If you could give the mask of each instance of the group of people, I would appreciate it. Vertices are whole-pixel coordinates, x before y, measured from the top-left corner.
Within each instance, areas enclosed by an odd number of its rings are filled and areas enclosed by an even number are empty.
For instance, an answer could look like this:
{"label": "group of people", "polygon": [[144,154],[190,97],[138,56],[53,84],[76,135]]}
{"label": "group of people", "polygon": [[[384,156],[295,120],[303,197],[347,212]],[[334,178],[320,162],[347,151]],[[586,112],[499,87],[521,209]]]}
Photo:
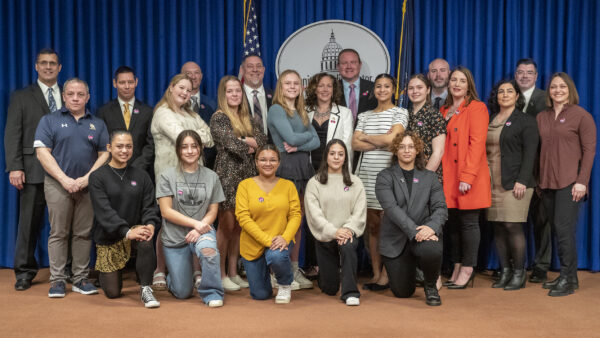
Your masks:
{"label": "group of people", "polygon": [[[275,303],[290,303],[292,290],[314,287],[299,266],[301,242],[305,242],[305,260],[318,271],[318,285],[325,294],[337,295],[349,306],[360,305],[357,281],[358,249],[364,233],[373,275],[361,288],[376,291],[390,289],[396,297],[410,297],[419,283],[423,284],[427,305],[440,305],[439,288],[462,289],[473,283],[480,239],[479,221],[483,211],[492,224],[502,272],[491,287],[514,291],[526,285],[524,224],[530,214],[534,219],[537,256],[529,281],[543,284],[551,296],[565,296],[578,289],[575,232],[579,207],[586,194],[595,152],[596,128],[592,116],[578,105],[577,89],[567,73],[553,73],[546,92],[535,88],[538,67],[531,58],[518,61],[514,79],[500,81],[493,89],[487,106],[479,99],[471,72],[461,65],[451,70],[445,59],[431,61],[427,74],[414,74],[407,84],[408,109],[394,105],[395,78],[381,73],[373,82],[360,78],[361,60],[358,51],[346,48],[338,54],[339,79],[327,73],[315,74],[304,89],[300,75],[292,69],[280,73],[274,92],[263,88],[264,66],[259,55],[246,56],[240,68],[241,78],[227,75],[220,80],[216,102],[199,92],[203,73],[195,62],[186,62],[153,109],[134,97],[138,80],[132,67],[120,66],[112,79],[118,95],[92,115],[86,108],[90,95],[86,82],[74,77],[57,86],[61,64],[57,52],[44,48],[36,57],[37,82],[11,96],[5,135],[6,161],[11,184],[21,191],[19,229],[15,255],[16,290],[28,290],[39,266],[33,256],[47,203],[51,227],[49,242],[50,284],[49,297],[65,297],[67,280],[71,279],[73,291],[84,294],[99,293],[87,276],[93,237],[100,287],[109,299],[121,295],[123,270],[134,256],[142,303],[149,308],[160,306],[153,291],[167,289],[177,298],[189,298],[195,289],[207,307],[222,307],[225,292],[249,288],[252,299],[270,299],[276,287]],[[546,282],[551,252],[551,232],[556,234],[561,268],[558,279]],[[440,274],[445,253],[454,265],[450,277],[442,283]]]}

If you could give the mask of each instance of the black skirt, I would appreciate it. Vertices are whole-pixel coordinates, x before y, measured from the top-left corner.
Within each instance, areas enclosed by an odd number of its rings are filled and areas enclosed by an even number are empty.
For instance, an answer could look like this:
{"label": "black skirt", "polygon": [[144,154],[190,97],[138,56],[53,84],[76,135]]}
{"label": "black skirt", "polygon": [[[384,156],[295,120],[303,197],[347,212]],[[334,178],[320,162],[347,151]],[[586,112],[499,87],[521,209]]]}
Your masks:
{"label": "black skirt", "polygon": [[281,160],[280,165],[276,173],[277,176],[289,180],[293,182],[299,194],[303,197],[308,180],[313,177],[315,173],[310,161],[310,156],[309,152],[305,152],[297,151],[299,152],[287,153],[280,153]]}

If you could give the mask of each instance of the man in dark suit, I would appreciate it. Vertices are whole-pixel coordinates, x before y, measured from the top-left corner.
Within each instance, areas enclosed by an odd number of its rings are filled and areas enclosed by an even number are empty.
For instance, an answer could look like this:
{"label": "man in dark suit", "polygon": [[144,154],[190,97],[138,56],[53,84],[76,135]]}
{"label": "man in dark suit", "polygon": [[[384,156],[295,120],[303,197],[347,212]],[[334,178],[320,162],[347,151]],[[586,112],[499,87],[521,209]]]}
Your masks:
{"label": "man in dark suit", "polygon": [[252,116],[258,123],[258,124],[263,126],[263,131],[268,137],[268,142],[273,143],[272,139],[268,131],[267,124],[267,116],[268,110],[272,103],[273,91],[269,89],[265,89],[263,83],[265,68],[261,59],[260,56],[251,54],[245,57],[240,68],[240,73],[243,79],[243,88],[246,95]]}
{"label": "man in dark suit", "polygon": [[116,130],[127,130],[131,133],[133,140],[133,154],[128,164],[147,171],[153,179],[154,147],[154,143],[150,129],[153,113],[152,108],[146,104],[135,98],[135,91],[138,84],[138,80],[133,69],[127,66],[119,66],[115,72],[113,80],[113,85],[117,92],[117,98],[107,103],[99,108],[96,115],[105,122],[109,134]]}
{"label": "man in dark suit", "polygon": [[392,143],[392,166],[380,172],[377,177],[375,193],[384,211],[381,226],[379,248],[385,268],[388,274],[390,288],[396,297],[406,298],[412,296],[415,290],[415,276],[417,265],[424,273],[424,287],[427,305],[442,305],[436,285],[442,261],[442,227],[448,215],[443,189],[434,172],[426,170],[423,152],[423,144],[413,132],[408,131],[397,136]]}
{"label": "man in dark suit", "polygon": [[38,53],[35,68],[38,74],[38,78],[36,82],[25,88],[14,92],[9,103],[4,139],[5,149],[6,170],[9,174],[10,183],[20,191],[20,204],[18,233],[14,257],[14,269],[16,280],[15,289],[20,291],[28,289],[38,270],[38,264],[35,258],[35,252],[37,240],[44,221],[44,211],[46,203],[44,196],[44,171],[35,155],[33,145],[36,128],[42,116],[62,108],[61,90],[57,83],[57,79],[62,67],[58,54],[52,49],[43,49]]}
{"label": "man in dark suit", "polygon": [[[533,283],[543,283],[547,278],[547,272],[550,267],[552,255],[552,251],[551,228],[544,208],[538,195],[534,193],[530,205],[530,213],[533,221],[533,225],[536,253],[532,272],[530,276],[529,281]],[[546,108],[546,92],[535,87],[538,75],[537,65],[533,59],[526,58],[518,61],[516,66],[515,75],[515,80],[520,89],[525,100],[525,105],[524,112],[535,118],[538,113]],[[536,177],[538,170],[534,170]]]}
{"label": "man in dark suit", "polygon": [[444,103],[448,94],[448,86],[450,70],[449,63],[445,59],[441,58],[437,58],[429,63],[427,76],[431,83],[432,88],[431,93],[431,101],[434,107],[439,110],[439,109]]}
{"label": "man in dark suit", "polygon": [[[192,84],[192,89],[191,96],[192,108],[204,121],[208,126],[210,123],[210,119],[218,107],[218,105],[215,100],[205,95],[200,92],[200,87],[203,77],[202,71],[199,65],[192,61],[190,61],[183,64],[180,72],[190,77]],[[205,166],[211,169],[214,167],[214,163],[216,159],[216,147],[211,147],[209,148],[205,148],[203,153]]]}
{"label": "man in dark suit", "polygon": [[[373,94],[374,82],[360,78],[360,73],[362,62],[358,53],[356,50],[350,48],[341,50],[338,56],[338,60],[337,69],[341,76],[340,83],[343,89],[343,93],[341,105],[348,107],[352,111],[354,122],[354,126],[356,126],[357,118],[362,112],[375,109],[377,105],[377,101]],[[356,170],[360,156],[360,152],[354,152],[353,163],[352,170]]]}

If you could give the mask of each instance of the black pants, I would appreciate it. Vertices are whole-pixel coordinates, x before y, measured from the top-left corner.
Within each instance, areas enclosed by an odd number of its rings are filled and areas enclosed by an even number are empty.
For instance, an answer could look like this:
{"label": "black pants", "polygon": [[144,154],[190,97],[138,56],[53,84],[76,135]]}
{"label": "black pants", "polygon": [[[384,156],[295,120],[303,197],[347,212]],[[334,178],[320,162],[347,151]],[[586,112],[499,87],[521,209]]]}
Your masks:
{"label": "black pants", "polygon": [[[131,244],[137,247],[136,264],[136,271],[142,286],[148,286],[152,284],[153,273],[156,267],[156,257],[152,241],[144,241],[138,242],[136,241]],[[108,298],[116,298],[120,296],[122,287],[122,270],[112,272],[108,273],[100,272],[99,279],[101,287]]]}
{"label": "black pants", "polygon": [[560,275],[567,277],[576,277],[577,269],[576,230],[579,209],[581,202],[573,202],[571,192],[573,184],[562,189],[545,189],[542,193],[542,198],[546,211],[548,212],[550,223],[557,239],[557,246],[560,263]]}
{"label": "black pants", "polygon": [[318,283],[323,293],[331,296],[336,295],[340,285],[340,266],[341,268],[341,281],[342,289],[340,298],[344,301],[349,297],[361,297],[357,287],[357,254],[358,240],[355,236],[352,241],[339,246],[336,240],[329,242],[321,242],[315,239],[317,260],[319,268],[319,278]]}
{"label": "black pants", "polygon": [[442,261],[443,247],[443,243],[441,239],[438,241],[429,241],[417,242],[413,239],[407,243],[402,253],[398,256],[393,258],[387,257],[382,255],[382,260],[388,275],[391,290],[396,297],[405,298],[412,296],[415,290],[415,274],[417,266],[423,271],[426,284],[435,284],[439,275]]}
{"label": "black pants", "polygon": [[16,279],[25,279],[32,280],[36,275],[38,271],[38,264],[35,258],[35,251],[38,239],[44,220],[44,211],[46,204],[44,193],[44,186],[42,182],[38,184],[24,184],[23,188],[20,192],[20,206],[18,232],[14,256],[14,270]]}
{"label": "black pants", "polygon": [[544,271],[548,271],[550,267],[552,255],[552,235],[551,227],[546,210],[541,198],[534,192],[530,206],[530,215],[532,219],[535,244],[535,249],[534,268]]}
{"label": "black pants", "polygon": [[470,210],[461,210],[453,208],[448,210],[449,216],[447,223],[451,241],[451,255],[454,263],[460,263],[464,266],[469,267],[473,267],[477,265],[477,259],[480,240],[480,236],[479,219],[480,209]]}

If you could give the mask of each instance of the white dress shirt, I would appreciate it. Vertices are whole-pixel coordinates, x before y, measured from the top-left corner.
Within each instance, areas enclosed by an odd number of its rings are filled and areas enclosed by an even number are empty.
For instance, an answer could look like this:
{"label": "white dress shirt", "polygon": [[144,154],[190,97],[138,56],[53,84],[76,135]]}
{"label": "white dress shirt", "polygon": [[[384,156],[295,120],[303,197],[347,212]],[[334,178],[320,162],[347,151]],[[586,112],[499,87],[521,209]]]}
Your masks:
{"label": "white dress shirt", "polygon": [[535,86],[532,86],[531,88],[523,92],[522,93],[523,96],[525,100],[525,103],[524,110],[526,110],[528,106],[533,92],[534,92],[535,88]]}
{"label": "white dress shirt", "polygon": [[46,102],[49,106],[48,95],[48,88],[52,88],[52,94],[54,98],[57,110],[58,110],[62,108],[62,100],[61,96],[60,89],[57,83],[56,83],[51,87],[49,87],[43,83],[38,79],[37,82],[41,89]]}
{"label": "white dress shirt", "polygon": [[[261,109],[263,125],[263,130],[266,136],[268,132],[267,121],[267,102],[265,93],[264,86],[261,85],[257,90],[258,91],[257,96]],[[244,84],[244,88],[252,116],[254,116],[254,107],[253,103],[254,93],[253,94],[254,89]]]}

